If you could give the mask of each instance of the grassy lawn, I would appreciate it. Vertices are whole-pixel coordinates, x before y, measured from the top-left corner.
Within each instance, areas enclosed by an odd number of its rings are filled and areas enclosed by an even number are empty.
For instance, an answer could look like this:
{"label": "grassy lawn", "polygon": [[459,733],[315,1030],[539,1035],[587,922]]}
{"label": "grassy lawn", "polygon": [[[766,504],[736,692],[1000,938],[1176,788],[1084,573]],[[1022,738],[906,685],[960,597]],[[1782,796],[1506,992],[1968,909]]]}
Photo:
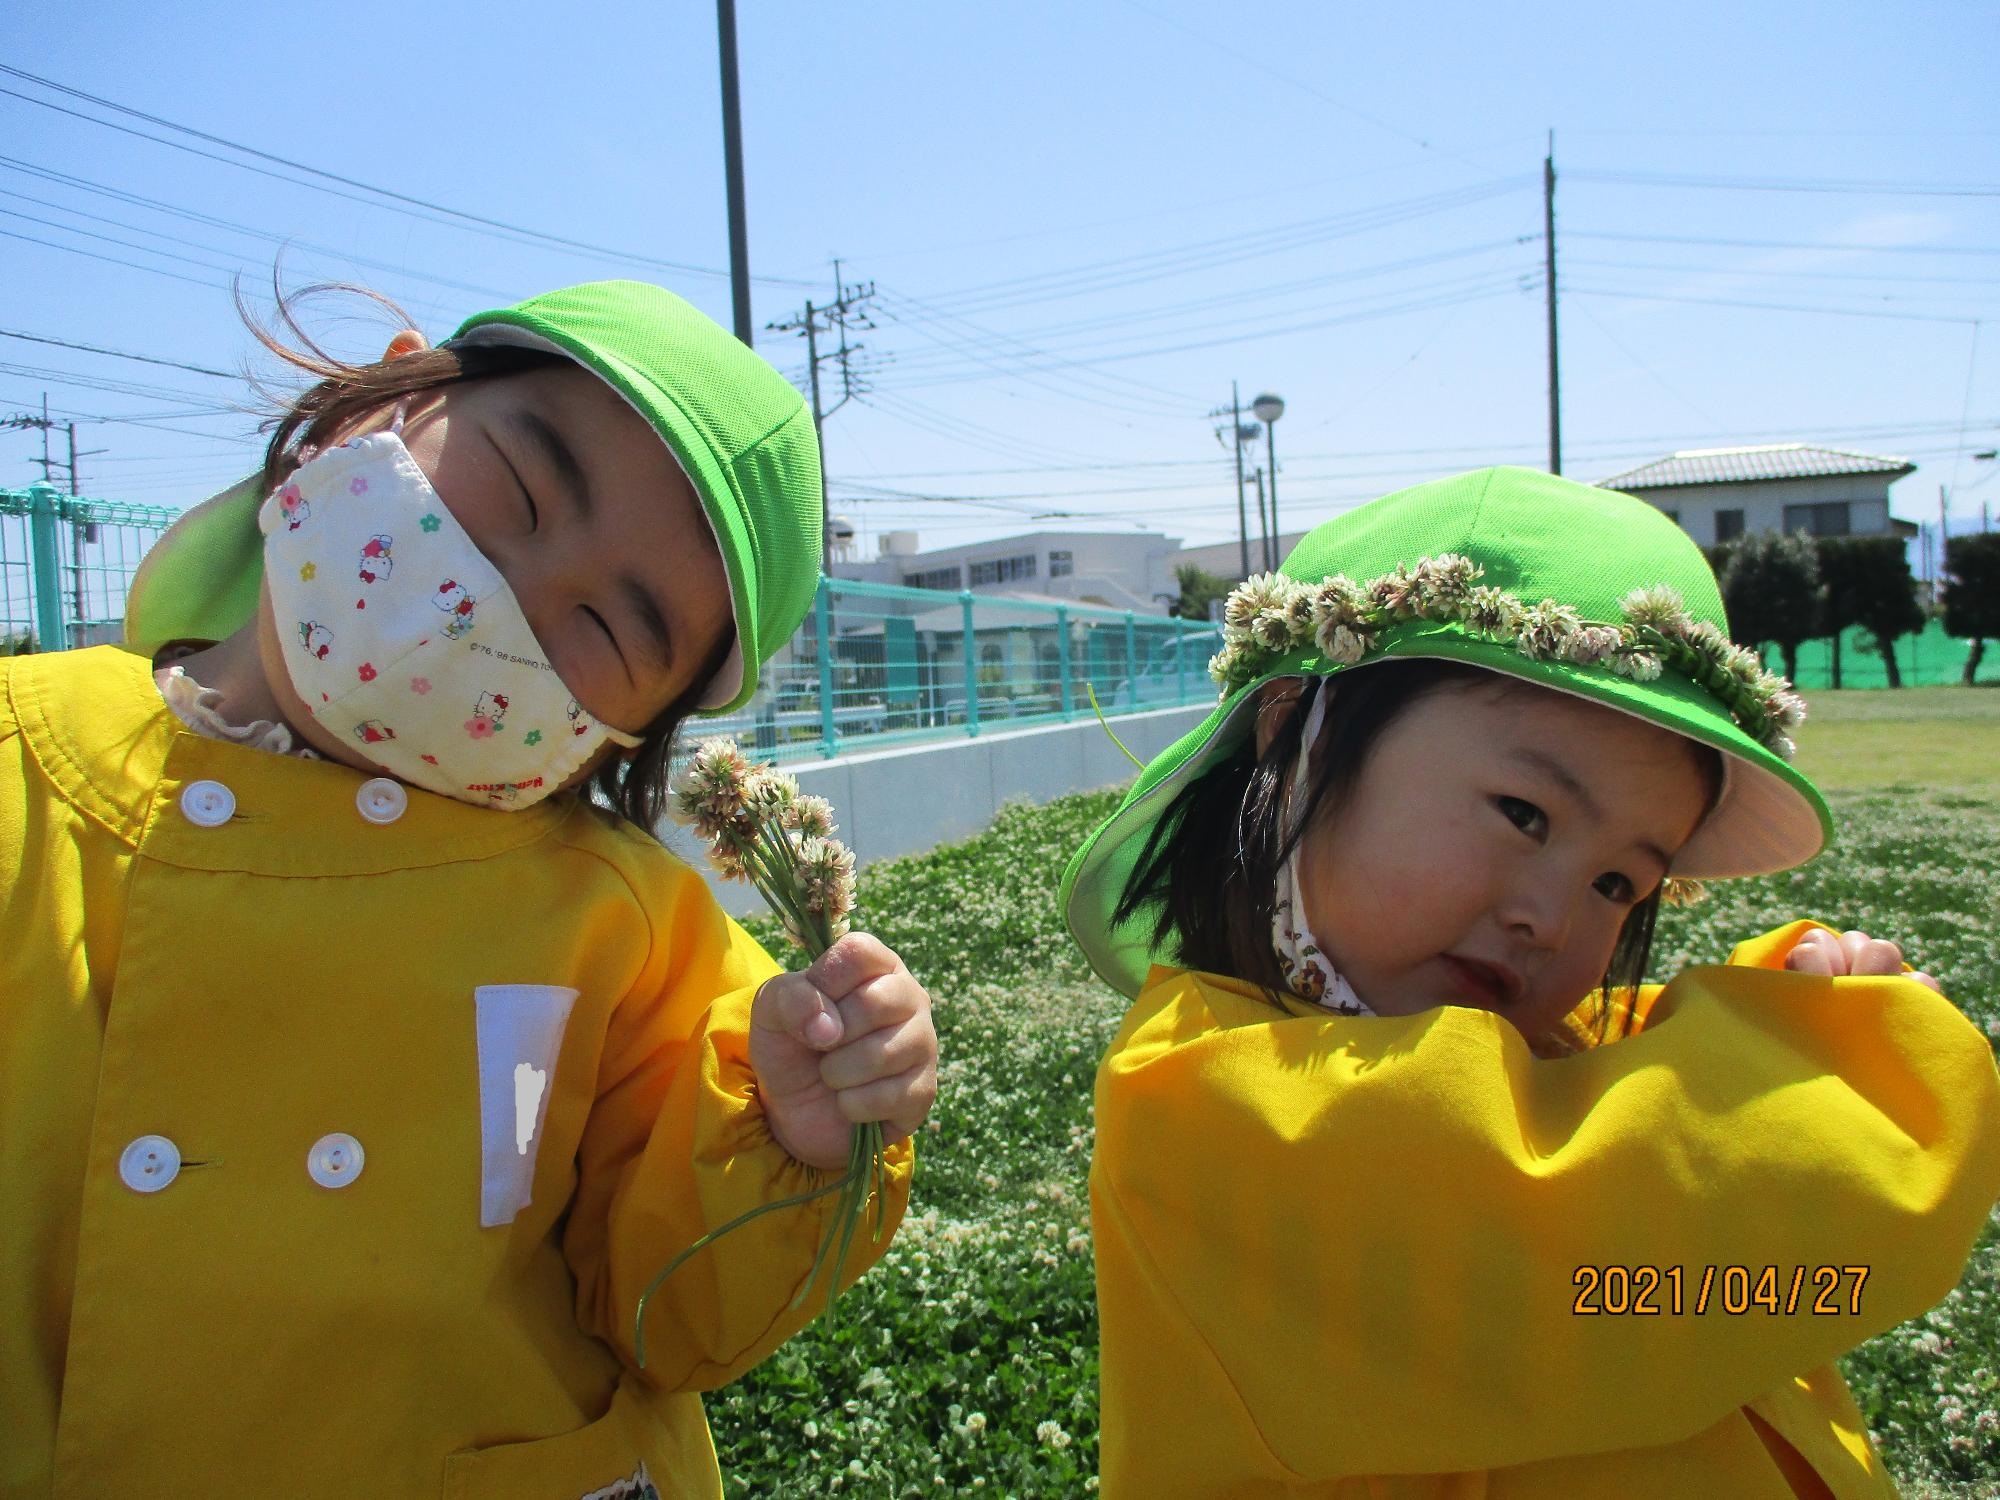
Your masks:
{"label": "grassy lawn", "polygon": [[[843,1303],[840,1323],[810,1330],[745,1379],[708,1399],[729,1493],[760,1496],[1076,1496],[1095,1488],[1096,1331],[1085,1180],[1093,1137],[1089,1095],[1095,1062],[1116,1026],[1124,1003],[1090,976],[1053,910],[1057,877],[1069,854],[1118,799],[1100,792],[1004,811],[991,829],[964,843],[873,867],[862,875],[863,923],[898,949],[935,995],[944,1061],[943,1094],[922,1144],[916,1203],[883,1264]],[[1989,1035],[2000,1027],[2000,690],[1942,689],[1814,695],[1799,761],[1830,790],[1841,827],[1837,845],[1803,871],[1716,886],[1708,902],[1665,914],[1655,951],[1655,974],[1723,957],[1736,940],[1803,914],[1896,937]],[[1910,1500],[2000,1495],[2000,1233],[1991,1221],[1956,1290],[1931,1313],[1871,1341],[1842,1362],[1875,1437]]]}
{"label": "grassy lawn", "polygon": [[1798,766],[1829,792],[1908,786],[1951,787],[2000,794],[2000,687],[1929,687],[1895,690],[1824,692],[1809,695],[1810,715],[1799,737]]}

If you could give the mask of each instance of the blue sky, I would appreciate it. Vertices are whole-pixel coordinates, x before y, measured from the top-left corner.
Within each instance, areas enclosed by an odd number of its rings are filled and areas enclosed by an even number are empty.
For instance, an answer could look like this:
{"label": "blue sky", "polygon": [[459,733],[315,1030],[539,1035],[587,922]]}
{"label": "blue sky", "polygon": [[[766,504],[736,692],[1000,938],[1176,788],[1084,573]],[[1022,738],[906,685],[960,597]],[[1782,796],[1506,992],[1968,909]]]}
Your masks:
{"label": "blue sky", "polygon": [[[1040,528],[1159,529],[1197,544],[1235,536],[1234,480],[1207,413],[1240,387],[1282,393],[1280,496],[1287,530],[1406,483],[1491,462],[1543,463],[1546,449],[1540,174],[1547,130],[1556,132],[1566,471],[1593,480],[1681,447],[1802,440],[1912,457],[1922,468],[1892,492],[1904,518],[1934,521],[1940,483],[1972,525],[2000,466],[1971,458],[2000,438],[2000,330],[1975,327],[2000,311],[2000,121],[1991,105],[1996,12],[1973,2],[1891,7],[1697,2],[1679,7],[1198,5],[1189,0],[844,7],[740,1],[739,27],[755,311],[760,328],[831,294],[834,258],[879,291],[856,369],[864,388],[826,426],[834,505],[873,538],[901,526],[933,545]],[[225,371],[271,371],[235,318],[230,275],[265,290],[281,246],[286,280],[353,279],[396,297],[433,336],[477,308],[598,275],[659,279],[727,322],[727,246],[713,6],[514,4],[315,7],[11,6],[0,24],[0,63],[107,102],[0,75],[0,329]],[[0,416],[39,405],[79,419],[86,493],[159,505],[189,505],[252,467],[256,425],[241,381],[0,336]],[[34,479],[39,435],[0,432],[0,485]],[[109,103],[367,185],[343,186],[111,109]],[[344,353],[375,352],[387,328],[339,315],[324,330]],[[760,331],[757,347],[797,378],[805,362],[798,339]],[[457,213],[597,247],[579,250],[471,224]]]}

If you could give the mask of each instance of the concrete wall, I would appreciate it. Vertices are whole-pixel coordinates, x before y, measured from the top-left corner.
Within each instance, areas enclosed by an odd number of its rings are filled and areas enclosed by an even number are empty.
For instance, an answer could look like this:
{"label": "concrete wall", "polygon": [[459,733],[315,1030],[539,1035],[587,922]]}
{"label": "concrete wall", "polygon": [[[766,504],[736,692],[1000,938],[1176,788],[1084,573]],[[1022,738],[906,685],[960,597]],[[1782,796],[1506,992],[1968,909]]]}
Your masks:
{"label": "concrete wall", "polygon": [[[988,825],[1002,804],[1011,800],[1047,801],[1068,793],[1127,784],[1138,772],[1092,718],[1074,723],[937,742],[786,767],[806,790],[833,802],[842,840],[855,850],[858,864],[923,850],[976,833]],[[1205,719],[1213,704],[1120,716],[1110,721],[1122,742],[1146,761]],[[750,887],[711,878],[709,882],[725,909],[738,917],[762,909]],[[659,830],[668,846],[705,874],[709,871],[700,845],[685,828],[670,824]]]}

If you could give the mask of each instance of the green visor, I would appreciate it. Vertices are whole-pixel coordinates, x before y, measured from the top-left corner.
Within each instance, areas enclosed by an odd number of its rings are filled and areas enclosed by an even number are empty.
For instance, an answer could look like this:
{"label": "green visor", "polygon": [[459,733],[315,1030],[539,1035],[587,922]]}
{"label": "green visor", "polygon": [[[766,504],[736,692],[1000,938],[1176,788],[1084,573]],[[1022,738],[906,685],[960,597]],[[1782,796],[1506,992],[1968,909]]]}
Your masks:
{"label": "green visor", "polygon": [[[1172,958],[1153,949],[1154,912],[1142,910],[1121,924],[1112,917],[1156,822],[1186,786],[1235,750],[1252,731],[1256,690],[1274,678],[1345,673],[1396,657],[1445,658],[1493,670],[1627,712],[1720,751],[1725,774],[1718,801],[1673,862],[1675,876],[1712,879],[1788,869],[1815,856],[1833,834],[1831,814],[1816,787],[1786,761],[1790,742],[1756,711],[1761,703],[1790,698],[1787,686],[1726,645],[1727,625],[1715,579],[1700,550],[1676,523],[1642,500],[1531,470],[1497,467],[1417,486],[1346,513],[1308,532],[1285,561],[1278,578],[1315,586],[1337,576],[1359,583],[1355,597],[1390,600],[1389,609],[1369,606],[1376,625],[1343,642],[1338,660],[1308,626],[1287,635],[1282,622],[1268,619],[1262,640],[1242,603],[1257,581],[1231,599],[1238,616],[1226,634],[1243,645],[1227,668],[1232,686],[1205,721],[1149,763],[1114,815],[1092,834],[1065,870],[1059,898],[1070,930],[1101,977],[1128,995],[1136,994],[1150,965]],[[1488,596],[1478,605],[1510,622],[1491,629],[1464,589],[1442,603],[1406,589],[1419,559],[1468,558],[1481,591],[1499,591],[1531,606],[1551,601],[1575,613],[1529,609],[1529,621],[1555,620],[1560,642],[1537,638]],[[1676,595],[1682,630],[1644,638],[1666,648],[1621,660],[1610,649],[1606,626],[1625,623],[1632,594],[1665,589]],[[1297,600],[1303,591],[1282,583],[1268,595]],[[1599,637],[1576,634],[1596,624]]]}

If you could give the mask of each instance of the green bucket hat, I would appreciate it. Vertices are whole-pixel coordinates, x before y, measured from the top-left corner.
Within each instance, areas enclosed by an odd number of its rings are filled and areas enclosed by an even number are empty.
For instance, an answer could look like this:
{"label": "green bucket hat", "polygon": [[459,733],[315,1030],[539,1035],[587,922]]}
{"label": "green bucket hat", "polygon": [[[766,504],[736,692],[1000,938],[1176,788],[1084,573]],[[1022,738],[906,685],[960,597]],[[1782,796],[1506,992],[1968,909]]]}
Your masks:
{"label": "green bucket hat", "polygon": [[1152,829],[1183,788],[1235,750],[1254,728],[1256,691],[1274,678],[1338,674],[1397,657],[1445,658],[1487,668],[1628,713],[1721,751],[1725,777],[1716,804],[1674,860],[1676,877],[1711,878],[1769,873],[1810,860],[1832,836],[1832,817],[1818,789],[1787,762],[1803,703],[1753,655],[1730,644],[1716,580],[1700,550],[1675,522],[1643,500],[1532,470],[1503,466],[1401,490],[1324,523],[1302,538],[1276,574],[1252,578],[1230,595],[1222,650],[1210,667],[1224,688],[1215,711],[1145,768],[1115,814],[1091,835],[1065,870],[1059,897],[1070,930],[1101,977],[1134,996],[1155,959],[1148,911],[1119,924],[1112,917]]}
{"label": "green bucket hat", "polygon": [[[568,288],[466,319],[446,345],[504,344],[550,351],[575,360],[608,382],[658,433],[693,484],[717,541],[730,583],[736,647],[701,702],[703,713],[725,713],[747,702],[756,688],[758,666],[786,642],[812,609],[821,561],[822,498],[818,448],[809,410],[799,393],[763,359],[686,301],[655,285],[608,280]],[[253,478],[185,514],[157,543],[136,574],[127,609],[127,642],[144,650],[176,637],[223,638],[247,621],[255,608],[263,564],[255,511],[263,499]]]}

